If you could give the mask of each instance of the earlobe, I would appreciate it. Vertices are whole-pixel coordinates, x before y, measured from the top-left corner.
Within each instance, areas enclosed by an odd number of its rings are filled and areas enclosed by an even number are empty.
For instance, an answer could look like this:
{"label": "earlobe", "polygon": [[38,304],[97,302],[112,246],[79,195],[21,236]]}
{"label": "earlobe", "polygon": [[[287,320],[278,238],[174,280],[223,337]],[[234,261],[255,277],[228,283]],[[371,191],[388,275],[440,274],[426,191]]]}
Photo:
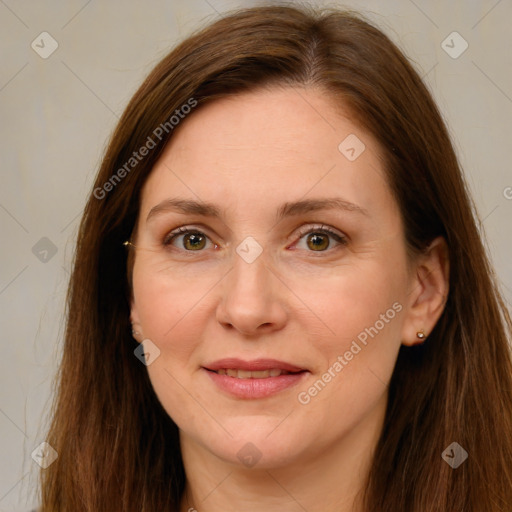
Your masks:
{"label": "earlobe", "polygon": [[139,319],[138,313],[135,305],[133,299],[131,301],[130,319],[131,327],[131,334],[139,343],[144,339],[141,325]]}
{"label": "earlobe", "polygon": [[447,244],[443,237],[438,237],[430,245],[423,255],[418,257],[409,294],[408,310],[407,317],[404,323],[402,333],[402,344],[410,346],[423,343],[434,328],[444,309],[449,290],[449,254]]}

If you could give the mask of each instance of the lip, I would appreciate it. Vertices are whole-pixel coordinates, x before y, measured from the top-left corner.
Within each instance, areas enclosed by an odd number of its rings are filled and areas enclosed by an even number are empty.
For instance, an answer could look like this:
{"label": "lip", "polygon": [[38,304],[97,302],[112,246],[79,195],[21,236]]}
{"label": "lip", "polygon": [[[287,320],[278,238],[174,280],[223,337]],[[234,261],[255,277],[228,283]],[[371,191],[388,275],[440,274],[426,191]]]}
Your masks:
{"label": "lip", "polygon": [[239,369],[249,371],[255,371],[277,369],[293,372],[300,372],[306,370],[289,363],[273,359],[266,359],[262,358],[250,361],[246,361],[238,358],[225,358],[204,365],[204,369],[215,371],[228,368]]}
{"label": "lip", "polygon": [[[259,359],[251,361],[246,361],[236,358],[228,358],[206,364],[203,369],[218,388],[222,391],[230,396],[242,399],[259,399],[271,396],[298,384],[305,376],[308,372],[307,370],[285,362],[272,359]],[[276,377],[240,379],[226,375],[220,375],[216,373],[216,370],[229,368],[251,371],[278,369],[295,373],[280,375]]]}

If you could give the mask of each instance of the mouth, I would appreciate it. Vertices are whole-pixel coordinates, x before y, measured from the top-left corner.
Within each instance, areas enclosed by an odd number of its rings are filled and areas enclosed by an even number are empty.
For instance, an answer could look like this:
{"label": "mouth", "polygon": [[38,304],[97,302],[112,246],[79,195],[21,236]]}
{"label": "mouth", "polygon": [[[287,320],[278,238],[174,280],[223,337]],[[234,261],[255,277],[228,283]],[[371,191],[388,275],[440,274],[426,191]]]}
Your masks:
{"label": "mouth", "polygon": [[250,361],[246,361],[236,358],[229,358],[209,363],[202,367],[218,389],[229,396],[244,399],[255,399],[264,398],[278,393],[298,384],[310,371],[303,368],[284,362],[271,359],[261,359]]}

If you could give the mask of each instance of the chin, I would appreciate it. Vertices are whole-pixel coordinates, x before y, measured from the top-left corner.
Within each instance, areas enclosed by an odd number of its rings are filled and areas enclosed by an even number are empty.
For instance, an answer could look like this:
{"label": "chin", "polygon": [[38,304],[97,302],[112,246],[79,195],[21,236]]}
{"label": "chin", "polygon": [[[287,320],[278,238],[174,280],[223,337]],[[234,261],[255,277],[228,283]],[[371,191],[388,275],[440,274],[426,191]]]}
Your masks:
{"label": "chin", "polygon": [[308,445],[303,435],[290,429],[290,425],[280,431],[279,422],[274,418],[262,418],[246,417],[235,422],[225,422],[226,430],[233,433],[233,438],[223,431],[223,435],[213,435],[206,438],[201,436],[200,442],[206,449],[225,462],[252,470],[277,468],[285,466],[296,461]]}

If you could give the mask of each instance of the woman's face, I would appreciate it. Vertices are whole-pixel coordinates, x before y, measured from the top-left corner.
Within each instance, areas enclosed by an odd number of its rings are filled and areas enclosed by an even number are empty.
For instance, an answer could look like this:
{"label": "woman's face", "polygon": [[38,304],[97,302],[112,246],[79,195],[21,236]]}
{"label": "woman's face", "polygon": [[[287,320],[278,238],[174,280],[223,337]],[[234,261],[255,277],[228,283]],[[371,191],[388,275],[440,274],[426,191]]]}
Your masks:
{"label": "woman's face", "polygon": [[404,334],[414,329],[408,311],[414,289],[408,266],[403,230],[399,210],[386,181],[378,144],[368,133],[338,111],[326,93],[318,89],[275,88],[242,94],[211,102],[182,122],[144,185],[137,229],[133,283],[132,319],[151,356],[147,369],[158,399],[180,429],[182,443],[199,451],[245,466],[278,467],[361,439],[376,439],[382,426],[389,382]]}

